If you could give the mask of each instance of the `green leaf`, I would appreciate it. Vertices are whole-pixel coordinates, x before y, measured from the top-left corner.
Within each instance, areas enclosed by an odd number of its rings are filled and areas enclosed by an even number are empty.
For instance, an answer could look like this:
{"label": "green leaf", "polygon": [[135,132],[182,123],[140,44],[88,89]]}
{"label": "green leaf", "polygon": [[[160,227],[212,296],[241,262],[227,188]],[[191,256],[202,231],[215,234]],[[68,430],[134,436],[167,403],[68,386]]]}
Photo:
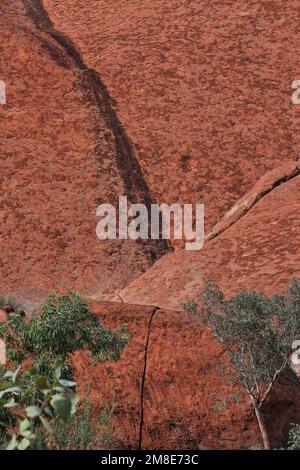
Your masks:
{"label": "green leaf", "polygon": [[13,397],[7,401],[4,405],[3,408],[12,408],[18,406],[18,404]]}
{"label": "green leaf", "polygon": [[71,413],[72,408],[72,404],[70,398],[67,397],[60,394],[56,394],[51,400],[51,405],[59,416],[60,417],[64,420],[68,419]]}
{"label": "green leaf", "polygon": [[44,413],[49,417],[52,419],[54,418],[52,411],[50,407],[46,406],[44,409]]}
{"label": "green leaf", "polygon": [[20,365],[13,374],[12,377],[12,381],[15,382],[21,368],[21,365]]}
{"label": "green leaf", "polygon": [[25,431],[20,432],[20,435],[23,437],[25,437],[29,439],[34,439],[36,437],[34,433],[33,433],[29,430]]}
{"label": "green leaf", "polygon": [[79,395],[76,394],[72,396],[71,399],[72,408],[71,409],[71,415],[74,415],[76,413],[77,405],[79,401]]}
{"label": "green leaf", "polygon": [[15,450],[17,446],[18,442],[17,444],[17,439],[16,435],[13,435],[9,443],[7,444],[6,449],[7,450]]}
{"label": "green leaf", "polygon": [[41,391],[45,391],[49,390],[50,386],[48,382],[48,380],[46,376],[40,376],[36,378],[35,383],[37,389]]}
{"label": "green leaf", "polygon": [[33,377],[38,375],[38,369],[36,367],[32,367],[29,372],[29,374]]}
{"label": "green leaf", "polygon": [[40,415],[42,411],[41,408],[40,408],[36,406],[30,406],[25,409],[26,413],[29,418],[34,418]]}
{"label": "green leaf", "polygon": [[2,383],[0,383],[0,391],[4,390],[13,386],[13,382],[11,381],[6,381]]}
{"label": "green leaf", "polygon": [[58,393],[63,393],[65,392],[65,388],[61,386],[57,386],[53,388],[53,391],[60,392]]}
{"label": "green leaf", "polygon": [[28,438],[24,437],[18,445],[18,450],[26,450],[30,445],[30,440]]}
{"label": "green leaf", "polygon": [[31,425],[29,420],[27,419],[23,419],[20,424],[20,431],[22,432],[27,431],[30,427]]}
{"label": "green leaf", "polygon": [[21,388],[17,387],[11,387],[7,389],[2,391],[1,393],[0,391],[0,398],[2,398],[5,394],[10,393],[18,393],[22,392]]}
{"label": "green leaf", "polygon": [[12,376],[13,378],[14,372],[10,371],[6,371],[6,372],[3,376],[2,378],[4,379],[6,378],[10,378],[11,380]]}
{"label": "green leaf", "polygon": [[54,369],[54,374],[56,378],[57,379],[59,380],[61,376],[62,371],[63,361],[61,359],[57,359],[55,362]]}
{"label": "green leaf", "polygon": [[60,379],[59,381],[60,385],[61,385],[66,388],[69,387],[71,388],[72,387],[76,386],[76,382],[63,379]]}
{"label": "green leaf", "polygon": [[8,400],[4,398],[0,398],[0,410],[2,407],[3,409],[5,405],[8,401]]}
{"label": "green leaf", "polygon": [[60,379],[62,371],[61,367],[56,367],[54,371],[54,375],[56,379]]}

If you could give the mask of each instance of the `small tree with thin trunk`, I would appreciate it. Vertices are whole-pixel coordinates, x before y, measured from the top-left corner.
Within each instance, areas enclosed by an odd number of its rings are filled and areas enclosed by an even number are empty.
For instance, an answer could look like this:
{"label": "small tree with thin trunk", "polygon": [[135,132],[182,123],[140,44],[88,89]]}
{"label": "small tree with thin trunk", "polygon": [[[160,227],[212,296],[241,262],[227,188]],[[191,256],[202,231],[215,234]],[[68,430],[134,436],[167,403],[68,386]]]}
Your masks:
{"label": "small tree with thin trunk", "polygon": [[252,403],[262,437],[265,449],[271,449],[269,436],[262,408],[276,381],[287,365],[292,351],[292,344],[299,333],[300,319],[300,284],[296,281],[292,281],[286,291],[285,295],[268,297],[261,293],[242,291],[229,299],[225,299],[221,291],[211,282],[206,283],[203,293],[203,311],[212,325],[212,330],[228,352],[232,363],[236,371],[237,378],[248,394]]}

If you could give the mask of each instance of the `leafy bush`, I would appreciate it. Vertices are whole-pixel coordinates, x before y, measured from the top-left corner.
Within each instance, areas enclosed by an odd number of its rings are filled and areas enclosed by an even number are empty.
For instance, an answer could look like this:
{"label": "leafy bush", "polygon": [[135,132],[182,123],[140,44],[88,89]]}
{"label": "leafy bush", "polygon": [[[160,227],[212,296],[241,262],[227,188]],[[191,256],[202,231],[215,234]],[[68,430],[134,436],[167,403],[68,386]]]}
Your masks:
{"label": "leafy bush", "polygon": [[31,321],[27,328],[25,338],[26,345],[39,353],[45,351],[45,345],[50,353],[63,356],[84,346],[81,332],[84,322],[87,322],[90,316],[89,310],[86,304],[82,301],[78,295],[72,293],[68,295],[61,297],[57,295],[50,296],[43,305],[40,312],[35,312]]}
{"label": "leafy bush", "polygon": [[[113,330],[103,327],[91,313],[88,307],[77,294],[71,293],[65,296],[51,295],[41,307],[35,312],[30,320],[22,315],[20,309],[9,316],[9,320],[0,326],[0,338],[6,341],[8,359],[17,365],[26,359],[32,364],[31,369],[19,374],[19,367],[16,373],[6,372],[0,385],[0,444],[9,449],[85,449],[107,447],[111,439],[109,423],[113,408],[106,406],[95,423],[91,403],[84,399],[80,415],[74,415],[78,397],[72,390],[75,384],[72,380],[74,373],[69,354],[84,348],[89,349],[92,357],[96,360],[117,360],[129,337],[126,326]],[[20,413],[12,412],[12,408],[18,408]],[[61,379],[61,375],[69,379]],[[18,376],[18,385],[15,384]],[[8,301],[4,298],[3,303]]]}
{"label": "leafy bush", "polygon": [[40,374],[52,374],[51,365],[58,359],[64,361],[65,367],[64,372],[72,378],[72,368],[68,360],[68,354],[83,348],[88,348],[91,352],[92,356],[100,360],[118,360],[121,351],[128,341],[128,333],[125,325],[113,331],[103,327],[91,313],[88,307],[77,294],[71,293],[65,296],[51,295],[41,307],[33,315],[30,321],[19,314],[11,315],[9,322],[0,326],[0,337],[6,341],[8,358],[15,364],[21,363],[29,353],[34,359],[34,365]]}
{"label": "leafy bush", "polygon": [[45,430],[42,431],[34,443],[33,450],[85,450],[106,449],[110,447],[113,441],[111,429],[109,425],[110,419],[113,413],[113,406],[106,405],[101,412],[97,423],[96,422],[90,400],[86,399],[81,403],[81,408],[77,414],[72,416],[66,421],[60,419],[56,420],[52,428],[53,431],[49,439]]}
{"label": "leafy bush", "polygon": [[97,320],[90,312],[87,306],[77,294],[71,293],[65,296],[52,295],[48,299],[42,306],[41,311],[35,312],[32,319],[24,331],[23,338],[26,347],[40,353],[46,350],[48,352],[56,355],[65,356],[69,353],[88,346],[94,356],[101,356],[102,360],[111,359],[118,360],[120,352],[126,344],[128,338],[124,329],[120,329],[114,332],[101,326]]}
{"label": "leafy bush", "polygon": [[289,433],[288,446],[287,450],[300,450],[300,425],[298,424],[293,424]]}

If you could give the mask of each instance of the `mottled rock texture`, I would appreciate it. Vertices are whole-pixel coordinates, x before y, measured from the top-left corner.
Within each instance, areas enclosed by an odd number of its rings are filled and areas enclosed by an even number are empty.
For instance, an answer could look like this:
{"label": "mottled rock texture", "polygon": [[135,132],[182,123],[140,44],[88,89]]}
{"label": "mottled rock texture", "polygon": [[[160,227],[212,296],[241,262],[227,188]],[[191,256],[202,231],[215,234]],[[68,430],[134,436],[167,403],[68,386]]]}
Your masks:
{"label": "mottled rock texture", "polygon": [[160,307],[180,310],[185,301],[196,298],[202,292],[203,282],[207,279],[212,279],[220,285],[226,295],[230,295],[241,289],[249,289],[263,291],[268,294],[284,289],[292,277],[300,278],[299,249],[300,238],[299,215],[300,195],[299,191],[300,179],[298,164],[291,163],[280,167],[266,175],[247,193],[213,230],[202,250],[193,252],[178,251],[162,258],[149,270],[120,293],[124,302],[156,305]]}
{"label": "mottled rock texture", "polygon": [[96,238],[96,208],[101,202],[117,204],[119,194],[128,194],[129,200],[151,204],[151,195],[141,172],[133,150],[103,83],[94,72],[86,69],[75,49],[66,40],[48,32],[47,16],[42,16],[40,2],[19,2],[3,1],[0,7],[0,76],[7,86],[7,105],[0,106],[1,140],[0,245],[0,279],[2,291],[13,291],[29,302],[43,297],[51,290],[73,289],[83,292],[109,294],[146,270],[159,255],[167,251],[166,244],[116,241],[102,242]]}
{"label": "mottled rock texture", "polygon": [[298,56],[300,47],[298,0],[209,0],[167,0],[64,0],[44,0],[44,4],[57,28],[65,33],[75,42],[89,67],[93,67],[99,72],[118,106],[119,115],[128,134],[134,143],[139,161],[151,191],[159,202],[205,202],[207,230],[211,228],[228,209],[255,184],[262,175],[286,160],[296,160],[300,147],[297,128],[300,122],[299,107],[291,105],[291,82],[300,77]]}

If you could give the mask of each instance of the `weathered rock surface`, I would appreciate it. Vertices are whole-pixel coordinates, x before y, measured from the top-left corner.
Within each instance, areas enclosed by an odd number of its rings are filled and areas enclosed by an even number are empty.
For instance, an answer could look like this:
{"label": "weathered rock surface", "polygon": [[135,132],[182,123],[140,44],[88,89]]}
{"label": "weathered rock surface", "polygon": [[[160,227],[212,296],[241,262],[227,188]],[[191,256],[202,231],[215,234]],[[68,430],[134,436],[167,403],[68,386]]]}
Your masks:
{"label": "weathered rock surface", "polygon": [[[42,20],[25,13],[24,5],[28,6],[29,2],[14,2],[3,0],[0,6],[0,78],[7,84],[7,104],[0,107],[1,134],[0,139],[0,154],[1,187],[0,196],[0,274],[1,292],[14,292],[29,304],[45,296],[49,290],[77,290],[83,292],[109,294],[118,287],[124,287],[128,282],[151,266],[156,257],[165,251],[165,245],[128,241],[115,241],[101,242],[96,238],[96,207],[103,202],[116,204],[120,195],[129,193],[129,198],[150,204],[151,196],[141,174],[133,151],[115,111],[107,91],[97,75],[81,66],[79,58],[73,48],[49,33],[42,32],[46,26]],[[30,2],[33,7],[41,2]]]}
{"label": "weathered rock surface", "polygon": [[115,299],[115,291],[127,285],[150,267],[154,260],[167,251],[167,247],[119,241],[101,243],[95,236],[95,209],[100,202],[116,203],[118,194],[128,193],[133,200],[167,202],[196,202],[202,199],[206,206],[207,231],[265,172],[285,160],[296,159],[299,145],[294,132],[298,124],[298,107],[291,104],[291,82],[297,74],[298,22],[294,14],[295,0],[253,4],[240,0],[230,6],[218,1],[194,5],[173,0],[166,5],[161,2],[118,2],[69,0],[62,3],[55,0],[11,2],[4,0],[1,4],[1,74],[8,86],[8,104],[1,107],[1,171],[6,176],[2,179],[0,240],[5,249],[1,253],[0,279],[5,290],[17,290],[29,299],[42,297],[51,289],[77,289],[97,298]]}
{"label": "weathered rock surface", "polygon": [[254,185],[263,174],[287,160],[296,160],[300,149],[298,137],[299,107],[291,104],[291,83],[299,76],[298,53],[300,46],[298,0],[257,1],[241,0],[200,0],[196,2],[185,0],[117,0],[113,2],[106,0],[44,0],[44,4],[56,28],[65,33],[74,41],[88,65],[99,72],[118,106],[118,112],[127,133],[135,145],[136,153],[149,187],[158,202],[205,202],[207,230],[211,228],[230,207]]}
{"label": "weathered rock surface", "polygon": [[[91,399],[100,406],[114,395],[115,399],[115,415],[113,422],[116,437],[128,448],[196,448],[206,446],[219,448],[224,447],[246,445],[257,441],[257,435],[249,407],[242,394],[236,405],[232,401],[232,394],[241,392],[225,381],[222,369],[224,362],[224,355],[219,345],[214,342],[209,331],[187,314],[131,305],[95,302],[90,304],[94,313],[100,318],[103,324],[114,327],[126,322],[132,337],[118,362],[101,363],[93,367],[87,351],[75,353],[74,362],[83,394],[86,387],[91,387]],[[218,407],[226,397],[229,404],[220,412],[212,410]]]}
{"label": "weathered rock surface", "polygon": [[254,187],[224,218],[211,233],[216,237],[206,241],[202,250],[193,252],[181,251],[166,256],[161,259],[141,277],[133,281],[120,295],[124,302],[151,305],[173,309],[181,309],[184,302],[197,297],[201,292],[204,280],[210,278],[217,282],[228,296],[243,288],[263,291],[270,294],[283,289],[292,277],[300,278],[299,252],[300,234],[299,224],[300,186],[299,165],[291,163],[280,167],[264,177]]}

